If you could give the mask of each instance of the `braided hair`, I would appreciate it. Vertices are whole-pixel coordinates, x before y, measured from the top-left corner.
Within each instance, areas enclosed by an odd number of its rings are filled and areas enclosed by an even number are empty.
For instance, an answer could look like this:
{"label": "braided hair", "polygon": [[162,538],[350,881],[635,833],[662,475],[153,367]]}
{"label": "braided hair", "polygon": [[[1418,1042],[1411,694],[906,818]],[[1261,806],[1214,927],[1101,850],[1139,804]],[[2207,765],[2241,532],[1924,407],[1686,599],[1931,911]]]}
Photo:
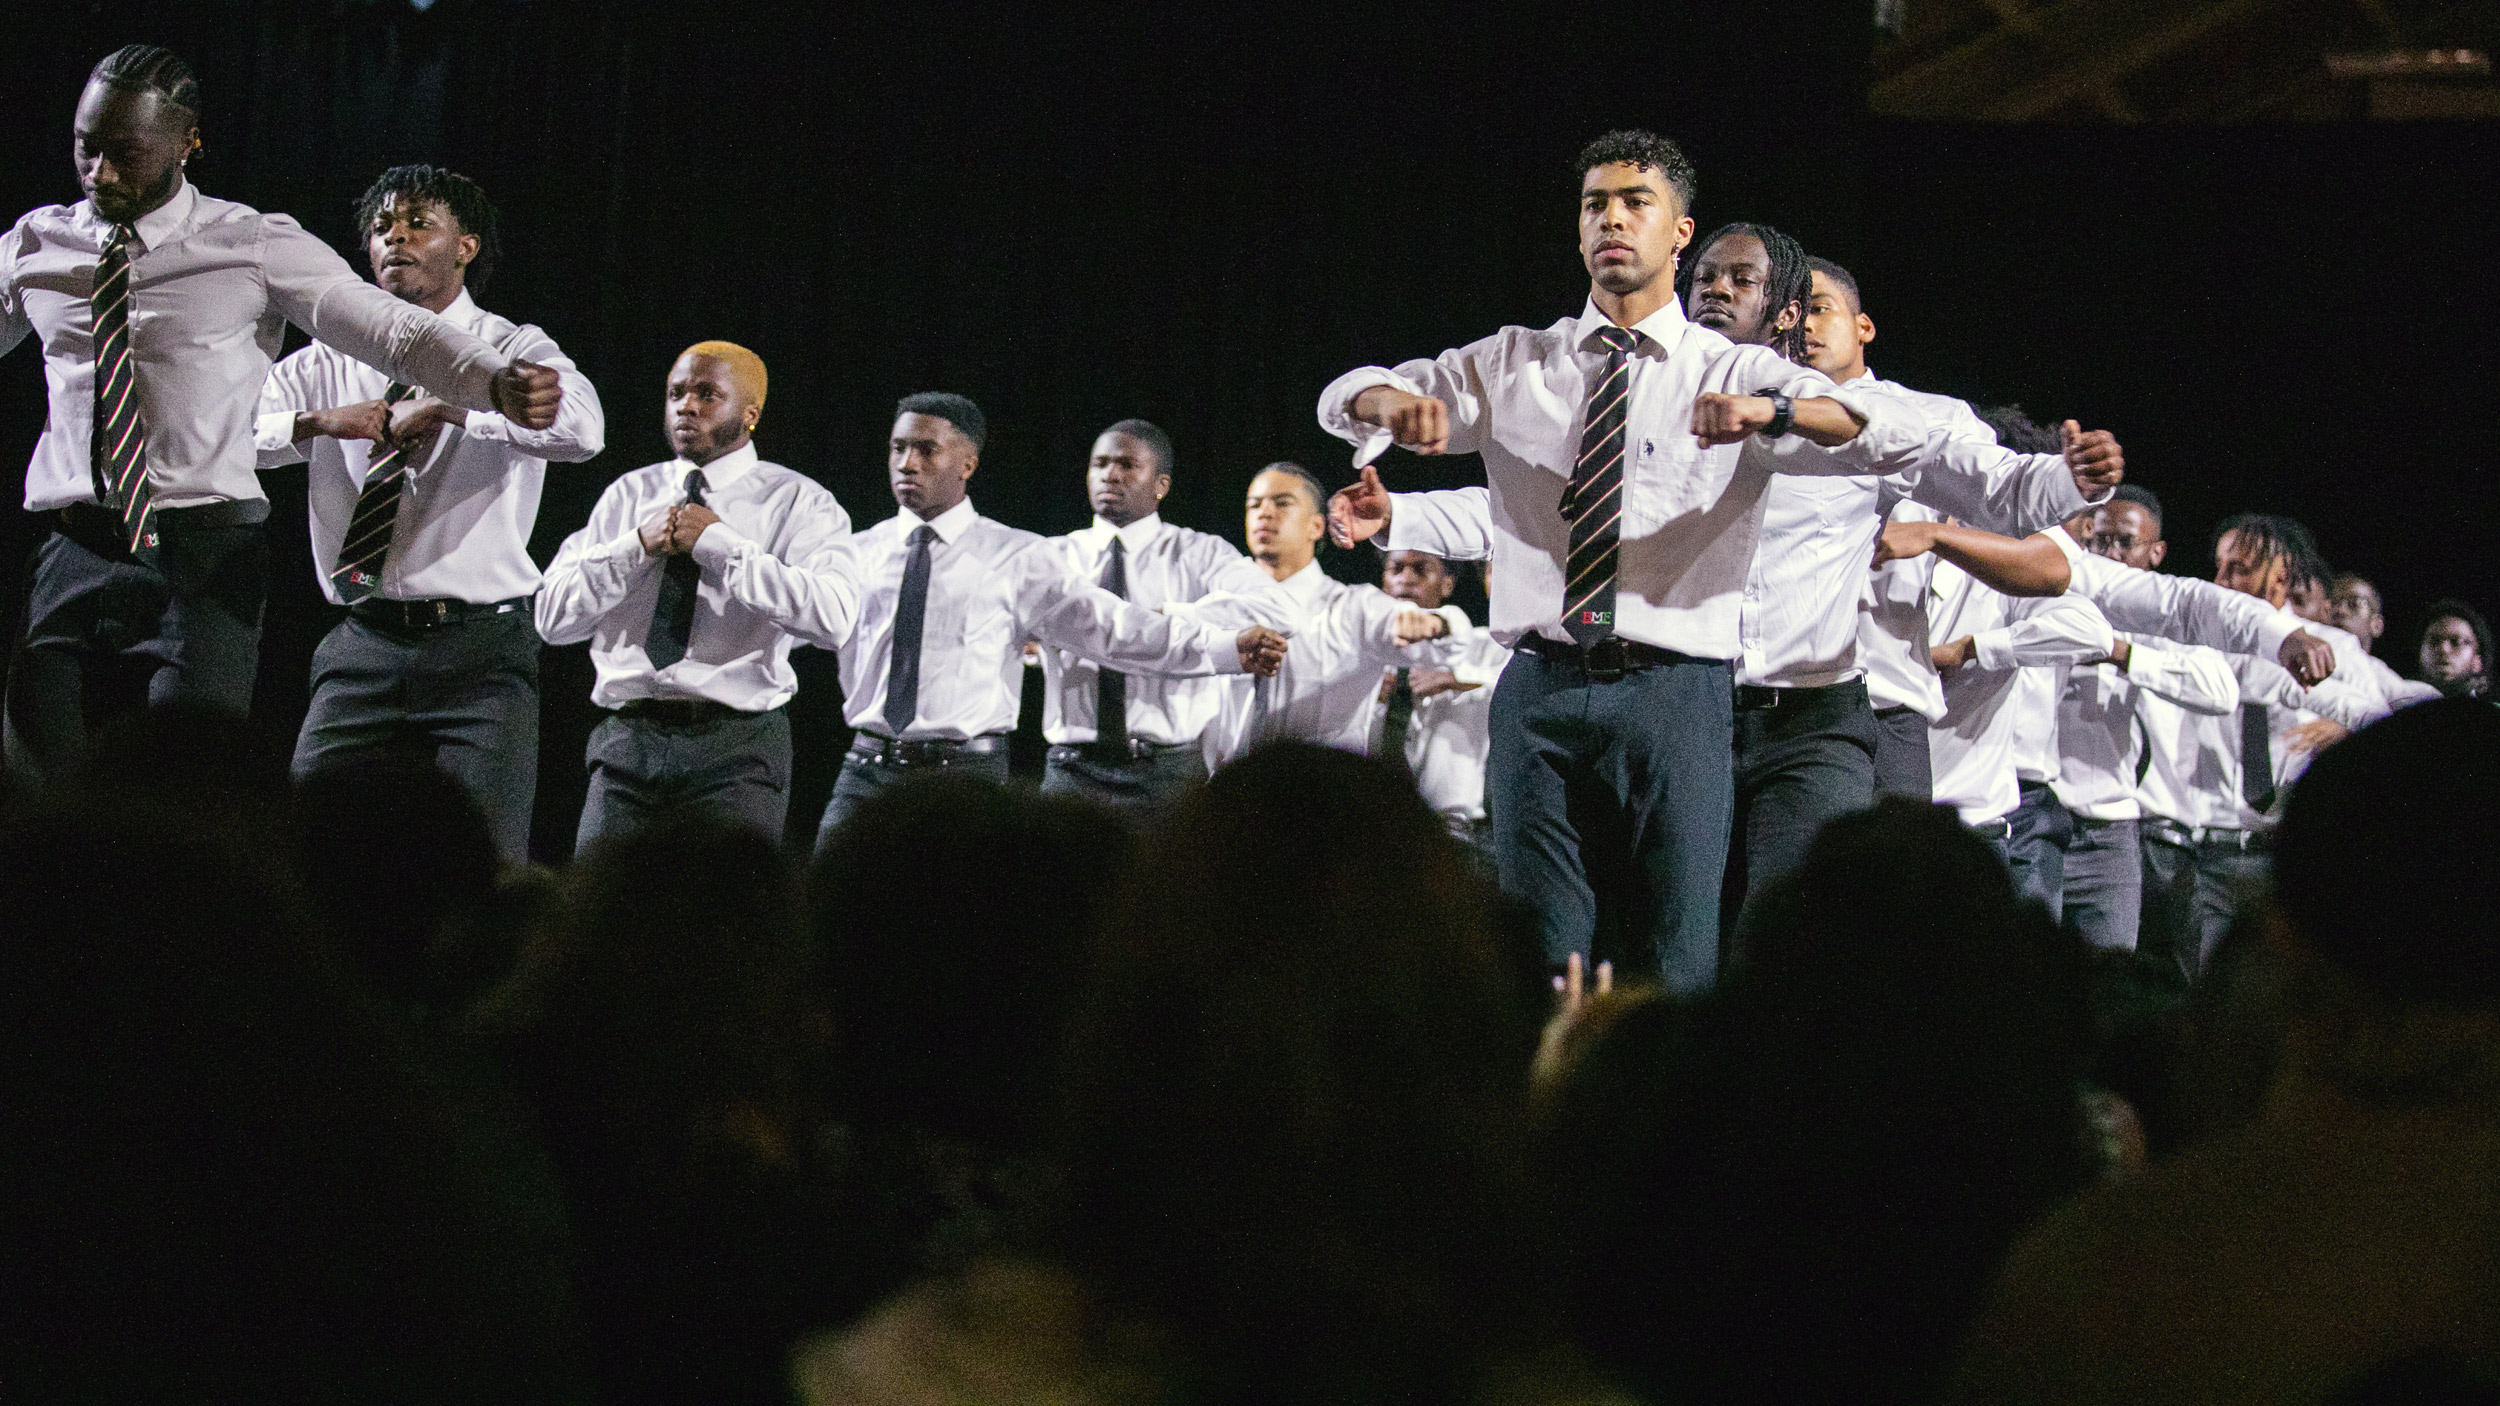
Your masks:
{"label": "braided hair", "polygon": [[2218,557],[2219,546],[2224,536],[2236,534],[2243,545],[2259,551],[2261,561],[2281,560],[2286,567],[2286,584],[2296,588],[2306,582],[2330,582],[2332,573],[2308,528],[2293,518],[2273,514],[2241,513],[2224,518],[2213,531],[2212,545]]}
{"label": "braided hair", "polygon": [[90,82],[131,91],[157,93],[163,101],[196,116],[201,110],[200,88],[195,74],[186,61],[171,51],[155,45],[131,44],[111,53],[97,63],[90,73]]}
{"label": "braided hair", "polygon": [[1767,224],[1739,221],[1722,226],[1693,247],[1693,257],[1679,269],[1678,296],[1688,302],[1695,269],[1703,255],[1713,244],[1733,235],[1752,235],[1763,244],[1770,263],[1764,293],[1765,330],[1769,332],[1782,310],[1794,305],[1797,316],[1786,330],[1771,333],[1764,344],[1788,359],[1801,363],[1807,360],[1803,312],[1811,294],[1812,271],[1807,255],[1797,241]]}

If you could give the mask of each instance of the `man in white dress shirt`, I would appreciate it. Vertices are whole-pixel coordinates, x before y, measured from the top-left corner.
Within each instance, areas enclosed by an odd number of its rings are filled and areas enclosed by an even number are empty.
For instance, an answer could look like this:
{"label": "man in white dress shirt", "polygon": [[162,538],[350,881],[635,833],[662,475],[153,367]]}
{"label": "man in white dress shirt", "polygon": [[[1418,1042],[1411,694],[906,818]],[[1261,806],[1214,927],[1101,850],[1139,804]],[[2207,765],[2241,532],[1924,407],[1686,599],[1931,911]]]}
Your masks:
{"label": "man in white dress shirt", "polygon": [[[1543,329],[1512,327],[1433,359],[1350,371],[1321,393],[1320,424],[1355,445],[1358,468],[1396,442],[1423,453],[1482,453],[1489,486],[1491,627],[1516,653],[1492,699],[1488,794],[1502,885],[1540,914],[1549,962],[1591,954],[1601,923],[1600,886],[1627,953],[1647,948],[1665,985],[1681,993],[1708,986],[1718,969],[1718,911],[1733,800],[1731,661],[1740,654],[1739,612],[1771,473],[1867,474],[1911,444],[1874,404],[1765,348],[1740,346],[1689,321],[1675,298],[1674,268],[1691,234],[1692,167],[1673,143],[1649,133],[1611,132],[1589,145],[1579,159],[1580,251],[1592,285],[1582,312]],[[1759,434],[1773,443],[1771,454],[1741,455],[1738,444]]]}
{"label": "man in white dress shirt", "polygon": [[678,811],[708,812],[782,840],[788,819],[791,740],[785,708],[798,686],[788,658],[815,586],[804,570],[850,533],[849,517],[829,491],[796,471],[760,459],[752,441],[769,390],[766,369],[755,353],[731,343],[709,340],[689,348],[673,364],[665,388],[664,427],[677,457],[623,474],[603,493],[586,525],[563,542],[541,585],[536,607],[537,629],[553,645],[590,641],[596,676],[591,699],[610,714],[592,733],[586,752],[589,786],[577,834],[577,854],[601,839]]}
{"label": "man in white dress shirt", "polygon": [[1046,538],[981,517],[967,495],[986,435],[986,417],[970,398],[927,391],[900,400],[889,439],[889,480],[899,511],[811,565],[813,592],[800,628],[804,639],[839,651],[847,717],[856,734],[819,827],[818,850],[860,802],[915,775],[944,770],[1006,781],[1008,734],[1016,723],[1022,676],[1021,647],[1029,639],[1132,675],[1192,676],[1273,669],[1283,652],[1283,637],[1256,625],[1236,632],[1146,611],[1074,572]]}
{"label": "man in white dress shirt", "polygon": [[25,507],[54,521],[32,564],[26,633],[8,680],[6,743],[10,769],[33,779],[59,774],[85,751],[86,720],[125,704],[118,691],[144,677],[146,699],[241,714],[249,709],[266,583],[266,499],[255,474],[254,407],[287,324],[468,411],[496,411],[534,430],[553,424],[562,396],[557,371],[516,360],[437,316],[363,281],[341,257],[290,219],[201,194],[185,180],[184,164],[198,144],[199,87],[187,64],[167,50],[132,44],[98,62],[75,110],[72,160],[85,200],[29,211],[0,244],[0,353],[32,333],[40,338],[49,393],[48,422],[27,471]]}
{"label": "man in white dress shirt", "polygon": [[1348,585],[1328,575],[1316,557],[1325,529],[1325,490],[1307,470],[1288,461],[1269,464],[1251,481],[1245,502],[1245,532],[1251,557],[1274,585],[1247,595],[1214,594],[1185,611],[1192,616],[1230,622],[1277,620],[1292,637],[1292,649],[1274,676],[1231,680],[1207,739],[1209,769],[1221,767],[1268,741],[1297,740],[1354,752],[1368,751],[1371,721],[1385,669],[1434,661],[1434,655],[1408,647],[1467,629],[1466,616],[1451,606],[1428,612],[1370,585]]}
{"label": "man in white dress shirt", "polygon": [[[1373,755],[1394,758],[1414,776],[1420,794],[1488,868],[1491,862],[1484,797],[1491,691],[1511,655],[1487,629],[1468,623],[1430,648],[1436,662],[1397,665],[1383,674],[1369,748]],[[1458,580],[1449,561],[1419,550],[1384,553],[1382,590],[1392,597],[1428,611],[1444,611]]]}
{"label": "man in white dress shirt", "polygon": [[540,648],[532,602],[541,575],[528,550],[548,461],[586,461],[603,448],[604,418],[595,390],[545,332],[481,310],[472,295],[492,272],[497,242],[496,208],[474,181],[434,166],[387,169],[360,200],[357,214],[378,285],[511,355],[556,369],[565,398],[555,426],[531,431],[500,415],[462,410],[316,342],[278,362],[262,391],[257,438],[261,468],[307,460],[312,556],[322,592],[349,612],[314,653],[311,700],[292,762],[298,780],[327,765],[416,745],[463,785],[481,809],[506,863],[526,863],[538,760]]}
{"label": "man in white dress shirt", "polygon": [[[1224,685],[1216,679],[1126,675],[1063,649],[1041,651],[1046,683],[1043,725],[1049,749],[1042,791],[1081,794],[1141,819],[1207,775],[1202,740],[1223,698]],[[1173,450],[1168,434],[1146,420],[1128,418],[1105,429],[1092,444],[1085,480],[1094,518],[1089,527],[1049,541],[1066,570],[1148,610],[1190,602],[1216,591],[1247,592],[1263,589],[1269,581],[1234,543],[1162,520],[1158,507],[1172,485]]]}

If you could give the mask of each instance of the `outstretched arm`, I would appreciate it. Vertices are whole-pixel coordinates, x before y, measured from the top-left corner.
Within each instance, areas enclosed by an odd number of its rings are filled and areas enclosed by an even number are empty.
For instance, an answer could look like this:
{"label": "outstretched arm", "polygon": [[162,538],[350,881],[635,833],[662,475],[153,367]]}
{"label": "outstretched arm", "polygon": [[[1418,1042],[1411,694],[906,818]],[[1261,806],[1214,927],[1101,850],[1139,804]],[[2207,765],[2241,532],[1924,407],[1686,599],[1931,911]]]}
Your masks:
{"label": "outstretched arm", "polygon": [[704,571],[717,579],[732,598],[765,616],[791,635],[821,648],[838,650],[848,643],[858,620],[863,595],[847,514],[829,492],[818,489],[803,492],[791,509],[791,530],[784,550],[777,554],[718,518],[709,508],[688,504],[679,510],[672,525],[672,545],[693,555]]}
{"label": "outstretched arm", "polygon": [[2142,570],[2064,544],[2063,534],[2051,533],[2068,558],[2073,575],[2072,591],[2094,601],[2117,628],[2278,662],[2305,685],[2314,685],[2335,674],[2335,659],[2330,645],[2300,627],[2301,622],[2250,596],[2206,581]]}
{"label": "outstretched arm", "polygon": [[1274,674],[1287,648],[1284,635],[1266,625],[1215,623],[1205,616],[1176,612],[1162,615],[1141,608],[1080,577],[1069,575],[1045,551],[1027,550],[1013,564],[1019,622],[1026,636],[1121,672],[1178,677],[1241,673]]}
{"label": "outstretched arm", "polygon": [[1886,523],[1877,541],[1872,567],[1932,552],[1962,568],[1980,582],[2012,597],[2058,596],[2067,590],[2071,573],[2066,555],[2044,534],[2017,540],[1946,522],[1895,519]]}
{"label": "outstretched arm", "polygon": [[1354,466],[1368,465],[1394,443],[1421,454],[1468,453],[1479,448],[1486,415],[1481,362],[1495,353],[1501,341],[1498,335],[1426,360],[1408,361],[1395,368],[1363,367],[1340,376],[1321,392],[1316,414],[1325,431],[1354,445]]}
{"label": "outstretched arm", "polygon": [[2071,419],[2063,425],[2064,451],[2060,454],[2017,454],[1990,439],[1980,440],[1950,423],[1931,433],[1901,474],[1912,500],[1975,527],[2017,537],[2047,530],[2107,500],[2123,476],[2123,452],[2115,437],[2104,431],[2085,431]]}

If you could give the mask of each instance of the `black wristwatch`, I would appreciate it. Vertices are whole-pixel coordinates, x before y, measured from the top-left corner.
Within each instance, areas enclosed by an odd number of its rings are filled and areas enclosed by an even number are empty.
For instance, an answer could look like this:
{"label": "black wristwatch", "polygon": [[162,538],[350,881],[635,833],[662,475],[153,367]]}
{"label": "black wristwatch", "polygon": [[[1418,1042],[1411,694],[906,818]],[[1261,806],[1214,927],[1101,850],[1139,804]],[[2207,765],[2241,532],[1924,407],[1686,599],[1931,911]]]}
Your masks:
{"label": "black wristwatch", "polygon": [[1794,400],[1791,396],[1775,388],[1766,388],[1755,393],[1771,400],[1773,408],[1772,420],[1759,432],[1764,438],[1776,439],[1788,433],[1792,427],[1793,421]]}

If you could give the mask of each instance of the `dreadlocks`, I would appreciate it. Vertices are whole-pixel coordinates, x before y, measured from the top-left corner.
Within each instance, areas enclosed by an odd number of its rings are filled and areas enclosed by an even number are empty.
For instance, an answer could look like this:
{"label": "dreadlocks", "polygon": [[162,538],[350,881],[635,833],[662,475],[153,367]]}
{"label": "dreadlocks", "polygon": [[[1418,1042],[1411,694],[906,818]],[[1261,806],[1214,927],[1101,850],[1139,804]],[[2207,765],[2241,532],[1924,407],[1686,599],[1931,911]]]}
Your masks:
{"label": "dreadlocks", "polygon": [[[1806,253],[1795,240],[1765,223],[1735,222],[1720,227],[1693,247],[1693,257],[1679,269],[1679,295],[1688,300],[1695,266],[1714,244],[1733,235],[1751,235],[1763,243],[1770,265],[1764,293],[1763,331],[1768,335],[1764,344],[1789,360],[1803,363],[1806,359],[1803,311],[1810,296],[1812,271]],[[1793,306],[1797,315],[1785,330],[1772,332],[1782,312]]]}
{"label": "dreadlocks", "polygon": [[398,196],[412,202],[437,202],[450,212],[461,233],[477,237],[480,249],[465,271],[465,283],[473,292],[483,288],[499,257],[498,214],[495,206],[475,181],[455,172],[427,164],[397,165],[384,171],[356,202],[355,215],[360,238],[369,235],[377,216]]}
{"label": "dreadlocks", "polygon": [[2059,433],[2032,420],[2018,403],[1999,406],[1979,407],[1973,412],[1994,432],[2001,446],[2017,453],[2060,453],[2063,449]]}
{"label": "dreadlocks", "polygon": [[2331,572],[2309,529],[2295,519],[2271,514],[2243,513],[2224,518],[2214,530],[2212,544],[2217,553],[2223,537],[2236,534],[2242,546],[2256,551],[2259,564],[2279,560],[2285,564],[2287,585],[2295,589],[2306,583],[2324,584],[2331,580]]}
{"label": "dreadlocks", "polygon": [[195,73],[183,59],[168,49],[148,44],[130,44],[111,53],[92,68],[89,82],[130,91],[156,93],[162,100],[195,116],[201,111],[200,89]]}

